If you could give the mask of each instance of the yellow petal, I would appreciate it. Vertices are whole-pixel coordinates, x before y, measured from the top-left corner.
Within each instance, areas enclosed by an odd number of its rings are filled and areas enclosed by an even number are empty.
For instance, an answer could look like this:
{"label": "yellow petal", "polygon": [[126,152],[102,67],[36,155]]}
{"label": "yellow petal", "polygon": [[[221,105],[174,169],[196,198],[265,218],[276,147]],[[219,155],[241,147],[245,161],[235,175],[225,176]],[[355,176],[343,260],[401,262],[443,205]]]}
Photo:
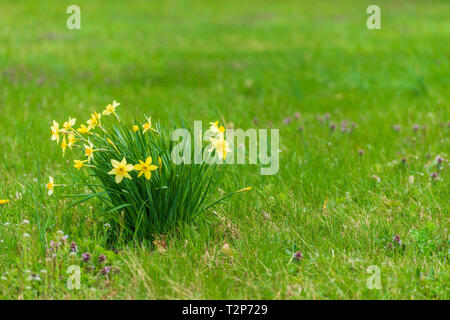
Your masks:
{"label": "yellow petal", "polygon": [[156,170],[158,167],[155,165],[149,165],[149,170],[152,171]]}
{"label": "yellow petal", "polygon": [[151,176],[151,172],[150,171],[146,171],[145,174],[146,179],[149,180],[150,180]]}
{"label": "yellow petal", "polygon": [[111,163],[114,168],[117,168],[119,165],[120,164],[117,160],[111,159]]}
{"label": "yellow petal", "polygon": [[123,179],[123,176],[121,175],[116,175],[115,177],[115,181],[118,185]]}

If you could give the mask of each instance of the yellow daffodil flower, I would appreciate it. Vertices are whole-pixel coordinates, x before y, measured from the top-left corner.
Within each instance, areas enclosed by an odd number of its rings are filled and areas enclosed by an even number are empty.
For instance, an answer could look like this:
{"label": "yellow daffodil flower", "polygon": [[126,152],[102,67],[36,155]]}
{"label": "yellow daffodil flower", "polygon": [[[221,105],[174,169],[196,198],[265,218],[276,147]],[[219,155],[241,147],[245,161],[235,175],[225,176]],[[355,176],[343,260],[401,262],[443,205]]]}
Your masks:
{"label": "yellow daffodil flower", "polygon": [[76,140],[74,134],[68,134],[67,139],[68,137],[68,143],[67,145],[71,150],[74,144],[77,140],[77,138]]}
{"label": "yellow daffodil flower", "polygon": [[88,157],[88,161],[89,163],[92,157],[93,159],[94,153],[96,150],[93,149],[93,146],[90,142],[89,145],[84,144],[85,154],[86,157]]}
{"label": "yellow daffodil flower", "polygon": [[132,128],[134,132],[137,132],[139,130],[139,126],[135,125],[132,127]]}
{"label": "yellow daffodil flower", "polygon": [[69,117],[69,120],[65,122],[64,121],[63,128],[66,130],[70,130],[71,127],[75,125],[76,121],[76,119],[72,118]]}
{"label": "yellow daffodil flower", "polygon": [[145,175],[146,180],[150,180],[151,176],[151,171],[155,171],[158,167],[152,164],[152,158],[150,155],[146,160],[145,162],[139,160],[140,164],[136,164],[134,167],[135,170],[140,171],[138,175],[139,178],[141,175]]}
{"label": "yellow daffodil flower", "polygon": [[77,131],[82,134],[89,133],[89,132],[91,128],[90,127],[86,127],[84,124],[81,124],[79,128],[78,127]]}
{"label": "yellow daffodil flower", "polygon": [[54,181],[53,177],[49,176],[49,181],[50,182],[46,183],[46,188],[48,191],[48,195],[51,196],[54,192],[54,187],[64,187],[68,185],[56,184],[55,185]]}
{"label": "yellow daffodil flower", "polygon": [[107,174],[111,174],[115,175],[115,181],[116,183],[120,183],[123,179],[124,177],[130,179],[132,179],[128,172],[132,171],[135,167],[131,164],[127,164],[126,158],[124,157],[121,162],[117,161],[118,160],[111,159],[111,163],[113,167],[113,169]]}
{"label": "yellow daffodil flower", "polygon": [[114,114],[114,115],[116,114],[115,112],[116,108],[121,104],[119,103],[118,103],[114,100],[112,104],[108,104],[105,108],[104,112],[103,110],[103,115],[107,115]]}
{"label": "yellow daffodil flower", "polygon": [[63,152],[63,156],[65,155],[65,151],[67,146],[66,137],[64,136],[62,141],[61,146]]}
{"label": "yellow daffodil flower", "polygon": [[51,140],[54,141],[56,140],[58,144],[59,142],[60,134],[59,123],[54,120],[53,119],[53,123],[51,127],[52,137],[51,135]]}
{"label": "yellow daffodil flower", "polygon": [[46,187],[48,191],[48,195],[51,196],[53,194],[54,190],[54,180],[50,175],[49,177],[49,181],[46,185]]}
{"label": "yellow daffodil flower", "polygon": [[85,163],[86,162],[88,161],[86,160],[82,160],[84,161],[78,160],[74,160],[74,164],[75,163],[73,167],[77,169],[78,171],[85,166],[86,166]]}
{"label": "yellow daffodil flower", "polygon": [[151,118],[150,116],[147,120],[147,122],[143,125],[143,129],[144,129],[142,133],[144,133],[148,131],[149,130],[151,130],[157,133],[159,133],[158,131],[153,128],[152,129],[151,122]]}
{"label": "yellow daffodil flower", "polygon": [[229,153],[231,150],[229,144],[222,136],[218,139],[214,138],[210,138],[211,147],[207,150],[211,153],[214,149],[219,159],[225,159],[228,151]]}
{"label": "yellow daffodil flower", "polygon": [[95,113],[91,114],[91,118],[87,121],[88,124],[90,129],[94,129],[97,125],[100,125],[101,114],[94,112]]}
{"label": "yellow daffodil flower", "polygon": [[7,199],[0,199],[0,205],[5,204],[11,201]]}

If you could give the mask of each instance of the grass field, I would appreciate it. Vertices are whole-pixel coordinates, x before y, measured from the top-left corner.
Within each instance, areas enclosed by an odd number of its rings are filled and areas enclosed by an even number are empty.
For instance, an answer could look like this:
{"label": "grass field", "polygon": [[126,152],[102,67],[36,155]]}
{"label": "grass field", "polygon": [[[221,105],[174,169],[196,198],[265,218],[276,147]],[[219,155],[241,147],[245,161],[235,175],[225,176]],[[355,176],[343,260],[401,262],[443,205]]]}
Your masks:
{"label": "grass field", "polygon": [[[75,1],[81,7],[81,30],[66,29],[66,8],[72,2],[58,1],[0,1],[0,199],[12,200],[0,206],[0,299],[450,299],[449,234],[449,78],[450,1],[376,1],[381,8],[382,30],[366,29],[367,7],[372,1],[252,1]],[[65,191],[59,188],[51,198],[44,187],[49,175],[66,184],[74,173],[70,151],[63,160],[60,148],[50,141],[51,120],[65,121],[69,115],[84,121],[94,110],[100,111],[115,98],[119,102],[122,121],[131,123],[146,114],[172,128],[184,120],[220,121],[237,128],[280,128],[280,171],[274,176],[262,176],[255,165],[228,166],[216,195],[252,185],[251,192],[240,193],[201,216],[195,224],[182,226],[178,231],[141,244],[124,243],[110,249],[105,242],[107,217],[97,199],[69,208],[70,199],[58,199]],[[67,288],[68,266],[82,265],[81,254],[89,251],[93,258],[105,254],[114,271],[104,277],[97,262],[93,271],[81,269],[81,290]],[[49,241],[56,238],[59,230],[78,246],[78,254],[60,253],[54,258],[48,253]],[[378,267],[382,289],[370,289],[367,284],[371,265]],[[300,251],[303,259],[293,259],[293,253]]]}

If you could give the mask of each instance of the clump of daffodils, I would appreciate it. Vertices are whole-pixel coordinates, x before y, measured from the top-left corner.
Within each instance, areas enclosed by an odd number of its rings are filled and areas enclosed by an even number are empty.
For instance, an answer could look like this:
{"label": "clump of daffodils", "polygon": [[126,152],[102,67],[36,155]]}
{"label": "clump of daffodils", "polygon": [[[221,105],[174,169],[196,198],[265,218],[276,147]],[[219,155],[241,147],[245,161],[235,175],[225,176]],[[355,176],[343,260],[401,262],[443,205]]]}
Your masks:
{"label": "clump of daffodils", "polygon": [[[217,165],[201,164],[174,164],[171,160],[171,153],[174,146],[169,133],[162,129],[158,122],[155,127],[148,116],[141,125],[138,121],[130,127],[123,124],[117,111],[120,103],[114,101],[101,112],[93,112],[87,121],[78,125],[76,118],[70,118],[60,126],[57,121],[53,121],[51,127],[51,140],[56,142],[62,150],[63,156],[67,156],[67,151],[71,150],[74,172],[82,176],[83,185],[91,189],[93,193],[76,195],[82,198],[78,203],[96,196],[106,207],[105,211],[109,216],[113,238],[121,237],[136,239],[150,238],[157,234],[164,233],[174,229],[181,223],[187,223],[212,206],[237,192],[249,190],[249,188],[242,189],[209,203],[216,182],[214,176],[218,169]],[[210,128],[213,135],[203,146],[204,150],[215,153],[221,159],[225,159],[230,148],[224,137],[225,128],[217,122],[212,122]],[[56,188],[70,185],[55,183],[56,179],[50,176],[46,187],[50,196]],[[80,183],[71,185],[78,187]]]}

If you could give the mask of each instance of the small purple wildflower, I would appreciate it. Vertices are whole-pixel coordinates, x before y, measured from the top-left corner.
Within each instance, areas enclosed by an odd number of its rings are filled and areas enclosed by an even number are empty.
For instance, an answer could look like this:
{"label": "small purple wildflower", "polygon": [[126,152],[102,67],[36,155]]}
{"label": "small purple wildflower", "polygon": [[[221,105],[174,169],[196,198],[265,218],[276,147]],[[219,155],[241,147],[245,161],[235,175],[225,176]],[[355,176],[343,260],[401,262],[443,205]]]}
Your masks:
{"label": "small purple wildflower", "polygon": [[98,258],[98,261],[101,263],[106,261],[106,256],[104,254],[100,254]]}
{"label": "small purple wildflower", "polygon": [[298,252],[295,252],[293,256],[294,260],[302,260],[303,258],[302,252],[300,251],[296,251]]}
{"label": "small purple wildflower", "polygon": [[436,158],[436,162],[437,164],[441,164],[442,163],[444,159],[442,157],[438,156]]}
{"label": "small purple wildflower", "polygon": [[83,253],[82,256],[83,262],[87,262],[90,261],[91,257],[90,253]]}
{"label": "small purple wildflower", "polygon": [[286,117],[283,121],[284,124],[287,125],[291,123],[292,119],[290,117]]}
{"label": "small purple wildflower", "polygon": [[360,156],[364,155],[364,150],[363,149],[359,149],[358,152],[358,153]]}
{"label": "small purple wildflower", "polygon": [[303,126],[299,126],[298,129],[298,131],[302,132],[303,130],[304,132],[304,127]]}
{"label": "small purple wildflower", "polygon": [[398,243],[396,244],[401,245],[401,240],[399,235],[395,235],[393,238],[393,242]]}
{"label": "small purple wildflower", "polygon": [[418,131],[420,127],[418,126],[420,125],[416,124],[413,126],[413,129],[416,133]]}
{"label": "small purple wildflower", "polygon": [[254,117],[253,120],[253,122],[256,126],[259,122],[259,118],[258,117]]}
{"label": "small purple wildflower", "polygon": [[295,112],[294,115],[295,119],[299,119],[301,115],[300,114],[299,112]]}
{"label": "small purple wildflower", "polygon": [[105,267],[101,270],[101,274],[104,275],[105,275],[109,273],[110,273],[111,269],[111,268],[107,266]]}
{"label": "small purple wildflower", "polygon": [[330,130],[333,131],[335,130],[337,126],[335,126],[337,125],[333,123],[331,124],[330,125]]}
{"label": "small purple wildflower", "polygon": [[327,120],[329,120],[331,116],[330,113],[325,113],[324,118]]}
{"label": "small purple wildflower", "polygon": [[438,180],[439,178],[437,173],[435,172],[434,171],[431,175],[431,178],[434,180]]}
{"label": "small purple wildflower", "polygon": [[55,249],[55,242],[52,240],[51,239],[49,246],[49,250],[52,251],[57,249],[57,246]]}
{"label": "small purple wildflower", "polygon": [[71,242],[70,247],[70,251],[73,252],[78,252],[78,248],[75,242]]}
{"label": "small purple wildflower", "polygon": [[393,129],[398,132],[401,131],[401,126],[399,125],[395,125],[394,124]]}

